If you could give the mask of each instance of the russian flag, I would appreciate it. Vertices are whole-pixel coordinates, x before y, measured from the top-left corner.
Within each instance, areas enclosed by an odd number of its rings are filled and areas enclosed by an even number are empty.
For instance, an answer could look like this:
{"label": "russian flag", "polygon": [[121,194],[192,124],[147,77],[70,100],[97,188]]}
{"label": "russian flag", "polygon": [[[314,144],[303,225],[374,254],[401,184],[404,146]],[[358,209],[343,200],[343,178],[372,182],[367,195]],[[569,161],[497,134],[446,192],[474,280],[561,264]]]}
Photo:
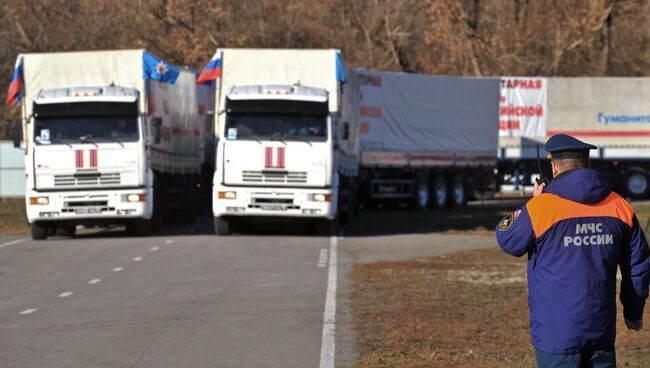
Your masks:
{"label": "russian flag", "polygon": [[21,90],[23,78],[23,68],[22,57],[18,56],[15,64],[13,76],[9,87],[6,104],[11,106],[15,104],[20,101],[21,97]]}
{"label": "russian flag", "polygon": [[222,63],[221,52],[218,50],[203,69],[197,79],[196,84],[204,84],[205,82],[214,80],[221,77]]}

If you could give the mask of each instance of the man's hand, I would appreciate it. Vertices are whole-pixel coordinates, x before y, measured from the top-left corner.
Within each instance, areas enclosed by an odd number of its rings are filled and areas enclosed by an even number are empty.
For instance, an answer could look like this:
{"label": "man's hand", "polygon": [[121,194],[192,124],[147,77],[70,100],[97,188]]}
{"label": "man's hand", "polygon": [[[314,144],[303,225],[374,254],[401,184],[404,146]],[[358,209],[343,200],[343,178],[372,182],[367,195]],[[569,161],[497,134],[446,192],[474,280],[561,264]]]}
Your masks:
{"label": "man's hand", "polygon": [[533,197],[536,197],[542,194],[546,184],[543,183],[539,184],[536,181],[534,184]]}
{"label": "man's hand", "polygon": [[625,319],[625,323],[628,329],[636,331],[640,331],[643,327],[643,322],[642,320],[634,321],[627,319]]}

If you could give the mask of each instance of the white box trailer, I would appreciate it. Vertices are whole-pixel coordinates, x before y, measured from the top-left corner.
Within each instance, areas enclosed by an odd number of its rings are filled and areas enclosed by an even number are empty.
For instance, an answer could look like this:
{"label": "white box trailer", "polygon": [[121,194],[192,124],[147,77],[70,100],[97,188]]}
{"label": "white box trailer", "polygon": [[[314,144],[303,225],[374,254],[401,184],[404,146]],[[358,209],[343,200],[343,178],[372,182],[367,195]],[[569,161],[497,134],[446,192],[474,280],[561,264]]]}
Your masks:
{"label": "white box trailer", "polygon": [[410,201],[415,208],[422,209],[429,207],[464,206],[470,193],[474,194],[492,190],[489,186],[497,162],[499,78],[470,78],[373,71],[362,69],[354,69],[361,98],[357,116],[360,128],[361,162],[361,200],[370,204],[387,200]]}
{"label": "white box trailer", "polygon": [[[591,152],[592,166],[602,172],[607,178],[612,186],[626,196],[633,199],[647,198],[650,192],[650,77],[577,77],[557,78],[547,78],[547,107],[543,114],[544,119],[531,124],[536,128],[525,131],[515,129],[507,135],[502,134],[500,141],[500,171],[512,177],[519,176],[523,184],[532,184],[527,180],[538,171],[536,160],[536,146],[540,143],[542,159],[546,156],[543,146],[547,138],[556,134],[568,134],[598,146],[598,150]],[[550,165],[544,165],[546,177],[550,176]]]}
{"label": "white box trailer", "polygon": [[233,223],[257,218],[284,217],[310,219],[328,232],[336,216],[346,217],[348,212],[349,190],[358,172],[358,138],[354,121],[346,116],[353,111],[352,101],[341,97],[341,87],[347,83],[345,69],[338,50],[239,49],[218,49],[211,63],[221,68],[220,77],[217,81],[216,105],[217,163],[213,181],[213,208],[216,234],[226,235],[231,232]]}
{"label": "white box trailer", "polygon": [[212,130],[205,124],[207,112],[212,110],[208,87],[195,86],[196,71],[175,67],[142,50],[20,54],[17,63],[22,69],[22,117],[27,181],[26,196],[27,214],[34,238],[43,239],[57,230],[73,235],[76,225],[125,224],[134,233],[145,234],[157,229],[163,216],[180,213],[190,219],[194,214],[195,187],[205,158],[200,140]]}

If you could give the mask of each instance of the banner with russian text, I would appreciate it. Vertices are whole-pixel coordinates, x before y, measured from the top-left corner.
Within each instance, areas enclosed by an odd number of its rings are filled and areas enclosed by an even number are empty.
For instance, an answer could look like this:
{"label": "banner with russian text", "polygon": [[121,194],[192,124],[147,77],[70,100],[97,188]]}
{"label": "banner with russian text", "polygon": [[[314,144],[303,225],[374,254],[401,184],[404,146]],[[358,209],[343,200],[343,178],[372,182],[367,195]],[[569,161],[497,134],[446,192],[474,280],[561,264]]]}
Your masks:
{"label": "banner with russian text", "polygon": [[547,104],[548,84],[546,78],[528,77],[503,77],[501,80],[501,89],[499,115],[499,137],[546,137],[547,123]]}

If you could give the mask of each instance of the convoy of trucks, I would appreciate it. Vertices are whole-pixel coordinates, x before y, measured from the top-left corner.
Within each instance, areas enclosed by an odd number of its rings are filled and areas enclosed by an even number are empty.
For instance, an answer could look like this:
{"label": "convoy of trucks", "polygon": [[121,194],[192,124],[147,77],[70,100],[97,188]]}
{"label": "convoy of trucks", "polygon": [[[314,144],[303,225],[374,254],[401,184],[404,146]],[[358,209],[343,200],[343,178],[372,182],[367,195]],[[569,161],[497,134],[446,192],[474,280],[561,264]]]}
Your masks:
{"label": "convoy of trucks", "polygon": [[77,225],[124,224],[134,235],[155,233],[163,221],[193,220],[200,208],[211,208],[216,235],[229,235],[237,225],[274,218],[301,220],[314,230],[329,234],[336,223],[346,224],[359,208],[405,202],[415,209],[463,207],[470,197],[487,198],[502,184],[528,185],[538,170],[536,149],[552,134],[567,133],[600,146],[592,155],[593,163],[629,198],[646,198],[650,192],[650,113],[647,108],[650,97],[650,78],[542,78],[524,77],[480,78],[433,76],[346,68],[339,50],[239,49],[218,49],[197,80],[197,71],[173,66],[143,50],[29,54],[19,55],[16,67],[21,82],[23,146],[26,154],[26,206],[34,240],[58,233],[73,235]]}
{"label": "convoy of trucks", "polygon": [[196,72],[185,68],[178,68],[142,50],[27,54],[18,55],[18,64],[22,73],[22,122],[25,152],[27,216],[33,239],[42,239],[57,232],[73,236],[77,225],[89,226],[115,224],[123,224],[134,234],[145,235],[157,231],[164,218],[191,220],[196,214],[196,190],[205,156],[201,151],[212,136],[211,124],[206,124],[211,101],[208,87],[195,85]]}

